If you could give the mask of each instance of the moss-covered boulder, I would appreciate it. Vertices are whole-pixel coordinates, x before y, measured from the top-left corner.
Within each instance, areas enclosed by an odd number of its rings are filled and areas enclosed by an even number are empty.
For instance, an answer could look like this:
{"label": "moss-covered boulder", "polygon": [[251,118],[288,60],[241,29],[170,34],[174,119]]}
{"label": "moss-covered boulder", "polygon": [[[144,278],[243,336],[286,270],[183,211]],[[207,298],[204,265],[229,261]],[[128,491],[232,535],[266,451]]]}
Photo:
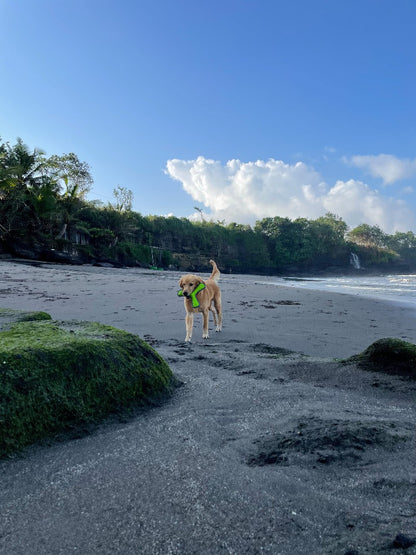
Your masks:
{"label": "moss-covered boulder", "polygon": [[51,320],[52,318],[48,313],[39,311],[28,311],[8,309],[0,308],[0,331],[6,330],[10,328],[14,323],[28,321]]}
{"label": "moss-covered boulder", "polygon": [[166,362],[146,343],[138,337],[118,329],[96,323],[75,321],[59,322],[40,318],[37,312],[33,321],[25,321],[31,316],[20,314],[9,314],[9,324],[3,313],[3,326],[0,332],[0,457],[51,434],[92,422],[121,409],[146,403],[171,390],[174,383],[174,377]]}
{"label": "moss-covered boulder", "polygon": [[416,345],[396,338],[383,338],[373,343],[365,350],[361,353],[353,356],[346,360],[346,362],[353,362],[366,369],[404,376],[416,379]]}

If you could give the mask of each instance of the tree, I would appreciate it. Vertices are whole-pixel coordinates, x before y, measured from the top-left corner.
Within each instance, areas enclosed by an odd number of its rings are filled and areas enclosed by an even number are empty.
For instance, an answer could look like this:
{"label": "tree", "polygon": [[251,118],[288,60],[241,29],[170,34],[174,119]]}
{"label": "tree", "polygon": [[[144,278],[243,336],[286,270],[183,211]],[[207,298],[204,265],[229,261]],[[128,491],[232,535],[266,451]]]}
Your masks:
{"label": "tree", "polygon": [[326,262],[330,263],[331,259],[345,258],[347,250],[345,239],[345,235],[348,228],[347,224],[339,217],[328,212],[326,215],[310,222],[310,232],[312,236],[316,260],[319,262],[320,258],[322,265]]}
{"label": "tree", "polygon": [[75,198],[84,199],[86,195],[90,190],[93,183],[93,179],[91,175],[89,165],[85,162],[81,162],[76,154],[70,153],[59,156],[55,155],[44,159],[43,170],[49,177],[57,182],[60,187],[60,191],[64,190],[63,195]]}
{"label": "tree", "polygon": [[76,232],[80,232],[87,233],[84,225],[79,217],[80,212],[85,206],[85,202],[80,199],[76,194],[76,188],[59,198],[57,203],[58,207],[56,218],[60,229],[56,235],[56,239],[63,239],[61,238],[69,239],[69,231],[72,227]]}
{"label": "tree", "polygon": [[405,263],[410,264],[413,269],[416,264],[416,235],[411,231],[407,232],[396,232],[394,235],[388,236],[388,247],[398,254]]}
{"label": "tree", "polygon": [[110,206],[119,212],[132,211],[133,193],[131,190],[124,187],[119,186],[113,190],[113,194],[116,200],[116,204]]}
{"label": "tree", "polygon": [[348,228],[347,224],[342,220],[342,218],[332,213],[327,212],[324,217],[321,217],[315,220],[316,223],[324,225],[329,227],[332,231],[334,236],[336,236],[338,240],[343,240],[347,232]]}
{"label": "tree", "polygon": [[14,147],[7,143],[1,144],[0,155],[0,213],[2,225],[0,238],[4,241],[12,242],[20,238],[34,239],[41,233],[50,232],[58,193],[58,185],[45,173],[43,152],[38,149],[31,151],[19,137]]}
{"label": "tree", "polygon": [[200,207],[194,206],[194,209],[199,213],[201,218],[201,222],[205,222],[206,221],[204,216],[203,211]]}
{"label": "tree", "polygon": [[356,244],[368,247],[376,247],[381,248],[385,247],[388,241],[387,238],[388,236],[383,232],[379,226],[371,226],[367,224],[361,224],[349,232],[347,237],[349,241],[356,243]]}
{"label": "tree", "polygon": [[254,230],[267,236],[271,238],[276,238],[280,236],[290,227],[292,222],[289,218],[285,218],[277,216],[272,218],[268,217],[256,222]]}
{"label": "tree", "polygon": [[295,224],[290,219],[276,216],[272,218],[269,217],[255,223],[255,232],[259,233],[265,236],[271,262],[273,267],[280,270],[289,264],[296,262],[296,252],[299,247],[299,241],[302,239],[297,235],[300,226]]}
{"label": "tree", "polygon": [[388,246],[394,250],[399,253],[409,250],[414,249],[416,250],[416,235],[411,231],[406,232],[397,232],[393,235],[388,237]]}

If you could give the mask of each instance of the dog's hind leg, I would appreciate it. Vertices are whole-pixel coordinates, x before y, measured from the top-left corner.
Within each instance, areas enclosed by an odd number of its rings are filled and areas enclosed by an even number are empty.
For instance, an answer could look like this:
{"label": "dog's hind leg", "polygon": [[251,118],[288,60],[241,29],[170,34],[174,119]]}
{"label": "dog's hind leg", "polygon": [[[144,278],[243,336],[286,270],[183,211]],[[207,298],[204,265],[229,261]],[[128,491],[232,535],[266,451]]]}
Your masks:
{"label": "dog's hind leg", "polygon": [[214,317],[214,321],[216,326],[216,332],[220,332],[222,329],[222,312],[221,297],[220,295],[215,298],[214,299],[214,304],[218,319]]}
{"label": "dog's hind leg", "polygon": [[219,325],[218,324],[217,314],[215,309],[212,306],[208,309],[212,312],[215,326]]}

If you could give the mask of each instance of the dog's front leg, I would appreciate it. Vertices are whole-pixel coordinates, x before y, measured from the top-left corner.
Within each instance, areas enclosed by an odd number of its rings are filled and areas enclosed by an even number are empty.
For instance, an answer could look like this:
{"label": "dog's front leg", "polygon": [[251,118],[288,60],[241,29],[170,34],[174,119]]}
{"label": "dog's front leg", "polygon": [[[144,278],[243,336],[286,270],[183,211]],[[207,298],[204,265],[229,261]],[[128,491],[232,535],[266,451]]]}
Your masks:
{"label": "dog's front leg", "polygon": [[188,313],[187,311],[186,316],[186,336],[185,340],[186,342],[190,342],[192,337],[193,325],[193,313]]}
{"label": "dog's front leg", "polygon": [[207,309],[203,311],[203,333],[202,338],[204,339],[208,339],[209,337],[209,330],[208,332],[209,324],[209,309]]}

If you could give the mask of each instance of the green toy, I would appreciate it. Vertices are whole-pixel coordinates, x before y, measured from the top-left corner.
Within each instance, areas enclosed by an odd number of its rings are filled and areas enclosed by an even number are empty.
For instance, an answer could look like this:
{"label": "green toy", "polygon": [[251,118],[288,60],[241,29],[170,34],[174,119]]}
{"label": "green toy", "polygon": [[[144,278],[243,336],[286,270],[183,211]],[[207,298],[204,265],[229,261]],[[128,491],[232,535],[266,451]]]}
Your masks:
{"label": "green toy", "polygon": [[[194,290],[194,291],[190,293],[191,301],[192,299],[192,304],[193,308],[198,308],[200,303],[199,302],[196,297],[196,296],[199,292],[205,288],[205,284],[204,283],[200,283]],[[181,288],[176,295],[180,296],[183,296],[183,292]]]}

